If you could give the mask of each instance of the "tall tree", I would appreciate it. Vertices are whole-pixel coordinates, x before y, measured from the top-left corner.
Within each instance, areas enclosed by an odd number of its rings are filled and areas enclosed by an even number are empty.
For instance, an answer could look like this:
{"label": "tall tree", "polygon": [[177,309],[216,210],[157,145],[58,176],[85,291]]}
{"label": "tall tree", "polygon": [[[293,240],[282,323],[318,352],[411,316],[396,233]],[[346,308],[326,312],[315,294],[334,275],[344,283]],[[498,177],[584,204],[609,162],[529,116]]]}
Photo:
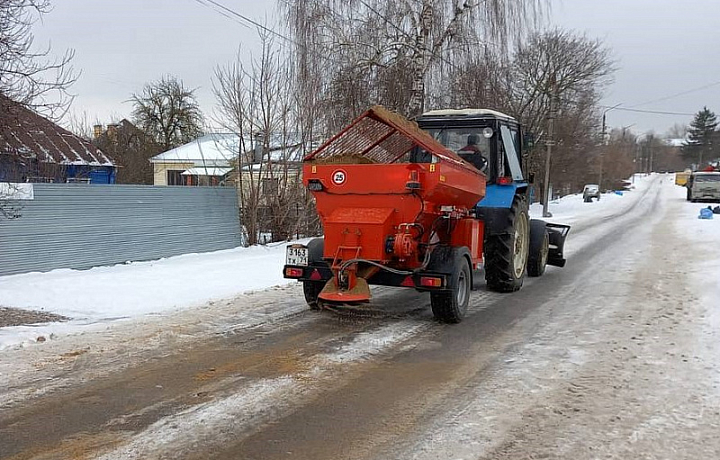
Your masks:
{"label": "tall tree", "polygon": [[697,166],[700,170],[703,166],[703,160],[709,160],[716,147],[715,148],[716,129],[718,125],[718,121],[714,112],[710,111],[707,107],[703,107],[695,116],[689,127],[686,145],[683,148],[683,153],[689,160],[694,161],[697,159]]}
{"label": "tall tree", "polygon": [[181,81],[172,76],[163,76],[160,80],[145,85],[141,93],[132,95],[133,109],[132,115],[134,123],[150,136],[159,145],[166,151],[195,139],[202,133],[203,116],[194,94],[194,90],[185,88]]}
{"label": "tall tree", "polygon": [[298,122],[299,118],[292,91],[293,69],[286,55],[275,45],[271,35],[261,30],[260,35],[262,46],[260,54],[246,63],[238,57],[236,61],[215,70],[214,90],[219,106],[218,122],[228,131],[236,134],[238,139],[237,150],[238,193],[242,212],[242,222],[247,231],[249,244],[257,244],[261,233],[270,233],[274,242],[288,239],[298,227],[299,223],[306,220],[304,213],[308,210],[308,197],[299,179],[300,141]]}
{"label": "tall tree", "polygon": [[[603,151],[597,148],[597,134],[599,130],[598,102],[605,86],[611,81],[614,68],[609,49],[604,43],[570,31],[558,29],[533,35],[528,40],[517,45],[507,70],[496,79],[499,107],[522,121],[526,131],[533,131],[540,140],[545,140],[551,98],[555,98],[556,106],[553,155],[550,181],[556,190],[562,189],[570,191],[579,189],[586,180],[598,181],[604,167]],[[530,160],[531,171],[541,172],[545,163],[545,152],[535,148],[535,153]]]}
{"label": "tall tree", "polygon": [[[70,65],[75,53],[70,49],[59,59],[49,59],[50,48],[36,49],[31,26],[41,17],[51,11],[50,0],[0,0],[0,94],[33,110],[38,111],[48,118],[58,119],[69,105],[72,99],[66,91],[76,81],[76,74]],[[4,102],[0,98],[0,119],[7,111],[1,106]]]}
{"label": "tall tree", "polygon": [[375,103],[380,103],[405,115],[414,116],[423,110],[443,69],[456,64],[461,57],[471,55],[489,41],[507,43],[510,36],[519,35],[527,23],[535,18],[547,2],[543,0],[488,0],[480,2],[453,0],[350,0],[342,2],[335,0],[281,0],[296,48],[299,84],[324,91],[324,97],[313,102],[326,105],[327,124],[332,132],[361,110]]}

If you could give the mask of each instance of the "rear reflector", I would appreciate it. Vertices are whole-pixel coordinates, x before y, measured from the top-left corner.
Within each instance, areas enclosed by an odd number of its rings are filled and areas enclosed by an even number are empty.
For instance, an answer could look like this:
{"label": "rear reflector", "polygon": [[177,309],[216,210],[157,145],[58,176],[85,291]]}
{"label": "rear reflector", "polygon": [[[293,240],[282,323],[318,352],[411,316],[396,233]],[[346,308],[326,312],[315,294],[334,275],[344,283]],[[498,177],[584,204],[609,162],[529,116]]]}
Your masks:
{"label": "rear reflector", "polygon": [[438,277],[421,277],[420,280],[420,285],[424,287],[442,287],[442,282],[443,282],[442,278]]}
{"label": "rear reflector", "polygon": [[497,179],[497,183],[500,185],[508,185],[512,183],[513,181],[512,177],[505,176]]}
{"label": "rear reflector", "polygon": [[289,278],[300,278],[304,275],[304,270],[301,268],[286,267],[285,272],[285,276]]}
{"label": "rear reflector", "polygon": [[407,287],[415,287],[415,285],[411,276],[407,276],[400,285],[400,286]]}
{"label": "rear reflector", "polygon": [[316,269],[314,269],[310,276],[310,280],[314,280],[317,281],[322,280],[322,278],[318,270]]}

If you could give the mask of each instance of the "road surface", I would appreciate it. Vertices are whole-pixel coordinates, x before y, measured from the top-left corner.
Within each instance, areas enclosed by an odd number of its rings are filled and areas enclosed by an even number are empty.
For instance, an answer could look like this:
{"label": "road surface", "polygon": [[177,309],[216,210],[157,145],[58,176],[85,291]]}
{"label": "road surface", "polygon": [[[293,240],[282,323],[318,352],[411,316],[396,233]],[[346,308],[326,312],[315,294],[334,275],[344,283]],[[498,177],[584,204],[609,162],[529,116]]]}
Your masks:
{"label": "road surface", "polygon": [[478,279],[467,319],[457,326],[433,322],[426,296],[409,290],[375,289],[375,304],[388,313],[378,318],[359,318],[306,310],[299,286],[280,287],[203,308],[203,316],[170,324],[150,319],[107,334],[58,342],[50,351],[14,350],[0,356],[0,370],[15,369],[0,396],[0,459],[457,459],[681,459],[720,458],[720,349],[718,312],[698,296],[692,280],[716,276],[702,271],[688,254],[703,250],[698,241],[687,239],[676,217],[686,203],[672,192],[670,183],[659,175],[635,207],[573,228],[568,241],[569,262],[564,270],[550,267],[542,278],[527,280],[521,291],[511,294],[490,293]]}

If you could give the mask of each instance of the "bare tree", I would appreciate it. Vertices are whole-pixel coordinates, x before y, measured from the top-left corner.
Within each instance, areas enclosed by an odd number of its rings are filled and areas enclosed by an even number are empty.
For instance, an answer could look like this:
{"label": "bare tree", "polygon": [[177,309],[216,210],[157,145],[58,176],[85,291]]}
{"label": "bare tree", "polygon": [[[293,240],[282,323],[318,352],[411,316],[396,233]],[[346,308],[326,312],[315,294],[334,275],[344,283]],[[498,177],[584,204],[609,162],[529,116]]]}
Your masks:
{"label": "bare tree", "polygon": [[260,55],[252,59],[247,67],[240,59],[224,67],[216,68],[214,89],[219,105],[218,121],[227,129],[237,135],[239,142],[237,154],[238,186],[243,224],[246,228],[250,244],[257,244],[260,233],[270,233],[274,241],[288,239],[302,220],[308,206],[305,192],[299,179],[299,161],[302,157],[301,128],[293,97],[293,70],[287,59],[276,47],[271,36],[260,29],[262,47]]}
{"label": "bare tree", "polygon": [[431,84],[436,74],[462,57],[474,54],[492,39],[505,44],[510,36],[519,34],[525,24],[536,17],[546,2],[542,0],[488,0],[477,2],[454,0],[402,0],[390,2],[379,0],[350,0],[343,2],[332,0],[283,0],[280,4],[284,9],[295,45],[300,85],[324,92],[321,104],[325,103],[327,118],[325,122],[331,132],[346,123],[350,117],[376,102],[409,116],[417,115],[424,109],[428,95],[434,91]]}
{"label": "bare tree", "polygon": [[685,139],[688,134],[689,128],[687,124],[676,123],[671,127],[670,127],[666,133],[665,138],[670,139]]}
{"label": "bare tree", "polygon": [[[550,179],[556,190],[561,189],[568,192],[579,189],[585,181],[590,180],[602,161],[599,132],[600,118],[598,104],[604,87],[610,83],[614,68],[609,49],[599,40],[595,40],[567,31],[558,29],[531,36],[528,41],[518,44],[503,78],[496,79],[497,84],[502,86],[497,93],[506,100],[501,104],[511,114],[521,120],[526,130],[534,132],[541,140],[545,133],[551,98],[556,98],[555,142]],[[540,172],[545,162],[545,154],[537,148],[530,160],[531,170]]]}
{"label": "bare tree", "polygon": [[[70,64],[75,53],[71,50],[66,51],[64,55],[57,59],[49,59],[50,48],[36,49],[32,29],[34,22],[51,10],[50,0],[0,0],[0,94],[28,108],[41,112],[47,117],[57,120],[65,111],[73,98],[67,93],[68,89],[76,80],[77,76]],[[0,119],[6,111],[0,105]]]}
{"label": "bare tree", "polygon": [[181,81],[171,76],[163,76],[160,80],[145,85],[141,93],[132,95],[131,100],[134,106],[132,114],[135,123],[159,145],[165,150],[168,150],[193,140],[202,134],[203,117],[194,94],[194,90],[185,88]]}

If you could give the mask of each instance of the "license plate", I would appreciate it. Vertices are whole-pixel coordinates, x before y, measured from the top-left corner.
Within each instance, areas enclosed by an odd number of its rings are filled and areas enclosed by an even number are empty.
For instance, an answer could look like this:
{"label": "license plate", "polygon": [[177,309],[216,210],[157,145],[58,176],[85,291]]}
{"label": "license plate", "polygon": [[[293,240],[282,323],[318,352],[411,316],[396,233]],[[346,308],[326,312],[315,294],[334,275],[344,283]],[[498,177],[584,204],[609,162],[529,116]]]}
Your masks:
{"label": "license plate", "polygon": [[303,266],[308,266],[308,248],[304,246],[298,245],[292,245],[287,247],[286,256],[286,265]]}

